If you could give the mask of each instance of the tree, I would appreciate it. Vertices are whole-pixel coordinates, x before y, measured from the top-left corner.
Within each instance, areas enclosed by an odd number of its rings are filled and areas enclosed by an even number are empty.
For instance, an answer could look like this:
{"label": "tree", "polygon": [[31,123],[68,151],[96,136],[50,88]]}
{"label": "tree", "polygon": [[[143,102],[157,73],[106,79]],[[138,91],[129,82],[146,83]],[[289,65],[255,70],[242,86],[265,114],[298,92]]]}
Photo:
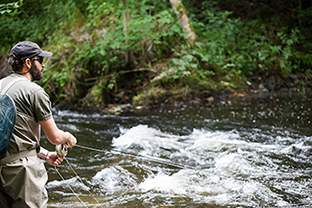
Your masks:
{"label": "tree", "polygon": [[[124,23],[124,34],[126,39],[125,42],[126,45],[129,45],[129,40],[127,38],[127,31],[128,27],[127,23],[130,21],[131,17],[127,8],[127,0],[122,0],[123,7],[124,11],[123,17]],[[125,57],[125,63],[128,64],[128,65],[133,63],[134,61],[133,51],[131,49],[127,51],[126,50]]]}
{"label": "tree", "polygon": [[196,40],[196,35],[193,28],[191,24],[185,8],[182,3],[181,0],[170,0],[171,5],[175,12],[178,16],[180,25],[183,30],[187,30],[188,32],[188,36],[187,34],[189,44],[193,46]]}

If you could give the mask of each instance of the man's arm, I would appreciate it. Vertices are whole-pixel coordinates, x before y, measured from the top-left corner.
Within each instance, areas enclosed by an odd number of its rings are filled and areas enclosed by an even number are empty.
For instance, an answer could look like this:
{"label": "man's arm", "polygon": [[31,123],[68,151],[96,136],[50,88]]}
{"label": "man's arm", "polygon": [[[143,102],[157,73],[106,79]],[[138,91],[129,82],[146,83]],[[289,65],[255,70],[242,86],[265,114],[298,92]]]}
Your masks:
{"label": "man's arm", "polygon": [[70,148],[76,145],[77,140],[76,139],[71,133],[62,131],[63,130],[58,129],[58,128],[55,123],[53,117],[50,118],[44,121],[39,121],[39,123],[41,126],[47,138],[51,143],[56,145],[60,144],[64,144],[69,148]]}
{"label": "man's arm", "polygon": [[62,162],[65,157],[64,156],[60,156],[54,151],[55,152],[50,152],[44,148],[42,147],[40,147],[40,150],[38,154],[37,154],[40,158],[44,159],[47,163],[53,166],[57,166],[58,165]]}

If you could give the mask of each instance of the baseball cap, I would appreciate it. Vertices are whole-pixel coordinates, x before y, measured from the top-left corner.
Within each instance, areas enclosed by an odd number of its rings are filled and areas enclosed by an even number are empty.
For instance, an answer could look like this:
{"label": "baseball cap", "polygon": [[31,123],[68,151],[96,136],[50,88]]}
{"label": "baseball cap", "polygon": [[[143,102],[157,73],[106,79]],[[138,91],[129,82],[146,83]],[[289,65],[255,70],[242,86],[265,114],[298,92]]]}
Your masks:
{"label": "baseball cap", "polygon": [[28,58],[31,58],[35,56],[46,57],[51,57],[53,53],[52,52],[44,51],[35,43],[30,41],[23,41],[18,43],[11,49],[10,53],[10,57],[19,62],[19,61],[23,61],[22,62]]}

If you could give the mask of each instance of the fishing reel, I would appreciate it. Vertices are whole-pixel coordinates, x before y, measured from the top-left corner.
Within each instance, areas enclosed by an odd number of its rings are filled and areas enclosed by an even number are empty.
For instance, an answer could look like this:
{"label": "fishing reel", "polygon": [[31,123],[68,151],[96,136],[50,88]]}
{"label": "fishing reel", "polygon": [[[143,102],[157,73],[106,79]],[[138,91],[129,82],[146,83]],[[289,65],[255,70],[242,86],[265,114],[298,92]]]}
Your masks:
{"label": "fishing reel", "polygon": [[57,153],[60,157],[64,156],[65,157],[67,155],[68,151],[68,149],[65,144],[59,144],[61,145],[57,145],[56,144],[55,149]]}

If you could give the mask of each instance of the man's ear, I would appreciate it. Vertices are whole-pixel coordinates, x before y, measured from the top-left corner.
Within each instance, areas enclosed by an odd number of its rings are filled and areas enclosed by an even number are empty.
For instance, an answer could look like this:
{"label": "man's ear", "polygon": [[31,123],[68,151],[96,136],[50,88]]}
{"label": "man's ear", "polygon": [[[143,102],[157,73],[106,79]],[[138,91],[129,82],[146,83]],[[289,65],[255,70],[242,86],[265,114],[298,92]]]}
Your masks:
{"label": "man's ear", "polygon": [[26,59],[24,63],[25,63],[25,65],[27,68],[28,69],[32,68],[31,67],[31,63],[30,59]]}

